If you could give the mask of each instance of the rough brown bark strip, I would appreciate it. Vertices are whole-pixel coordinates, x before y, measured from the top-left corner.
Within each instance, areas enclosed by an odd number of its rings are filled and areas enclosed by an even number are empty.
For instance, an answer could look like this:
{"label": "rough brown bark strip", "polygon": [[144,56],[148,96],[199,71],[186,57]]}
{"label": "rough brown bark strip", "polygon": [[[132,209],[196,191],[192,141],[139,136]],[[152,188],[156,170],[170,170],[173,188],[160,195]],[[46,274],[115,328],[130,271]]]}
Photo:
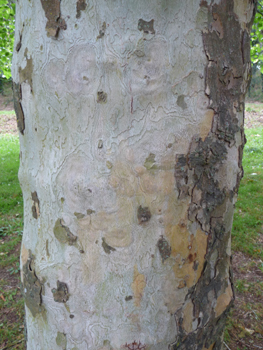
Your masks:
{"label": "rough brown bark strip", "polygon": [[[233,211],[233,200],[237,192],[243,173],[241,161],[243,148],[245,141],[243,125],[243,121],[238,120],[238,113],[243,115],[245,95],[249,82],[251,64],[250,63],[250,52],[249,31],[252,23],[252,19],[243,30],[234,11],[234,1],[224,0],[218,4],[208,6],[204,0],[201,5],[208,9],[209,27],[203,34],[204,47],[208,61],[206,71],[206,93],[210,100],[210,107],[214,112],[213,128],[204,141],[198,136],[192,140],[189,153],[178,155],[175,170],[175,175],[179,192],[179,198],[191,197],[191,203],[189,207],[188,219],[199,224],[201,229],[208,234],[208,244],[204,267],[201,276],[196,285],[189,290],[187,301],[192,304],[196,329],[191,326],[187,329],[185,320],[187,316],[185,308],[176,313],[176,317],[179,328],[179,336],[177,341],[173,346],[173,350],[202,350],[207,349],[220,350],[222,346],[222,336],[228,311],[233,304],[234,296],[231,270],[227,273],[230,263],[227,253],[230,235],[228,211]],[[234,188],[222,187],[217,179],[220,178],[220,172],[231,148],[240,137],[241,143],[239,147],[239,171]],[[217,300],[216,308],[212,305]],[[255,6],[255,2],[251,2],[251,6]]]}

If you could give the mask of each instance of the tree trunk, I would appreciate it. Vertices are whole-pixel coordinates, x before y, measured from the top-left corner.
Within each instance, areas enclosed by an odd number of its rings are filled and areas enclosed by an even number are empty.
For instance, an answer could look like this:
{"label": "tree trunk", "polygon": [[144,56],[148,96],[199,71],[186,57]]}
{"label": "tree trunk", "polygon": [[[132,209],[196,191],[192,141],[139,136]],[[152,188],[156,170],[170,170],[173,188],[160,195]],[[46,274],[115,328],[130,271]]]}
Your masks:
{"label": "tree trunk", "polygon": [[25,218],[21,257],[21,275],[26,306],[27,350],[99,350],[142,349],[152,350],[177,349],[220,350],[226,316],[234,298],[230,264],[231,257],[230,238],[234,204],[242,174],[241,160],[244,143],[244,98],[250,75],[249,33],[255,9],[254,0],[216,0],[212,1],[184,0],[96,0],[18,0],[16,17],[16,41],[13,62],[14,94],[21,146],[19,178],[23,189]]}

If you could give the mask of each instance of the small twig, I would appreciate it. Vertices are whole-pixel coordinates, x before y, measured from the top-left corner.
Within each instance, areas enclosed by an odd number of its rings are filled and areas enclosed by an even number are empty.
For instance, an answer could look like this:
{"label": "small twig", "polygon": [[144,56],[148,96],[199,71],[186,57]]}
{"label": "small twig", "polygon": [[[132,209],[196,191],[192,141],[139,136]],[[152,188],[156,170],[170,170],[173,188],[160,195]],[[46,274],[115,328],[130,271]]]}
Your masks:
{"label": "small twig", "polygon": [[223,343],[228,350],[231,350],[228,345],[224,342]]}
{"label": "small twig", "polygon": [[12,347],[22,342],[23,340],[24,342],[24,338],[22,339],[21,339],[15,342],[10,345],[8,345],[0,349],[1,350],[11,349]]}

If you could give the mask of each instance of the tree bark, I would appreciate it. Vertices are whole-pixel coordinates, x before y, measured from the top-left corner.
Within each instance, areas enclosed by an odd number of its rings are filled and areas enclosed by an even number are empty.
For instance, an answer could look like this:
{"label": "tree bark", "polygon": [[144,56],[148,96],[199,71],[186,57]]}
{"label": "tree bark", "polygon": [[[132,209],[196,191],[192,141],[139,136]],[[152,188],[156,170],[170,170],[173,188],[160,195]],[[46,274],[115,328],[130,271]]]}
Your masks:
{"label": "tree bark", "polygon": [[16,14],[16,40],[13,64],[14,95],[21,145],[19,177],[23,191],[25,219],[21,256],[21,276],[26,306],[27,350],[67,349],[74,350],[165,349],[221,350],[225,319],[234,299],[231,271],[230,235],[235,201],[242,172],[241,160],[244,143],[244,98],[250,76],[249,33],[255,10],[255,0],[182,1],[156,0],[77,0],[18,0]]}

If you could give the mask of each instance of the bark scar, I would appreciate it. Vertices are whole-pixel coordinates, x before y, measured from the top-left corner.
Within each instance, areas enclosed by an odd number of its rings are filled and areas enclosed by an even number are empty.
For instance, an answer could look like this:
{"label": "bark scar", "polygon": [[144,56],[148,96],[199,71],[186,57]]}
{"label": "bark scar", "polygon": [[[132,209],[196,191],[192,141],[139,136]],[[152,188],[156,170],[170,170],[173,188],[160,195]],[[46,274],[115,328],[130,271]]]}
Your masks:
{"label": "bark scar", "polygon": [[43,311],[41,304],[42,304],[42,296],[41,298],[42,290],[42,286],[35,272],[34,265],[34,258],[30,250],[29,253],[29,257],[26,263],[24,264],[23,269],[23,293],[25,300],[26,305],[31,312],[33,317],[34,317],[39,313]]}
{"label": "bark scar", "polygon": [[57,288],[58,289],[54,288],[51,290],[53,294],[54,300],[56,302],[61,303],[65,303],[68,301],[69,297],[68,288],[66,284],[67,283],[61,282],[58,279],[57,284]]}
{"label": "bark scar", "polygon": [[16,115],[17,122],[17,126],[21,134],[24,135],[25,125],[25,121],[24,114],[21,102],[22,98],[21,84],[13,82],[13,91],[14,107]]}
{"label": "bark scar", "polygon": [[33,199],[32,213],[34,218],[37,219],[38,219],[38,218],[40,214],[40,205],[38,197],[36,190],[35,192],[31,193],[32,201]]}
{"label": "bark scar", "polygon": [[86,0],[78,0],[76,4],[76,9],[77,13],[76,14],[76,18],[80,18],[81,16],[81,11],[84,11],[86,9],[87,5],[85,1]]}

